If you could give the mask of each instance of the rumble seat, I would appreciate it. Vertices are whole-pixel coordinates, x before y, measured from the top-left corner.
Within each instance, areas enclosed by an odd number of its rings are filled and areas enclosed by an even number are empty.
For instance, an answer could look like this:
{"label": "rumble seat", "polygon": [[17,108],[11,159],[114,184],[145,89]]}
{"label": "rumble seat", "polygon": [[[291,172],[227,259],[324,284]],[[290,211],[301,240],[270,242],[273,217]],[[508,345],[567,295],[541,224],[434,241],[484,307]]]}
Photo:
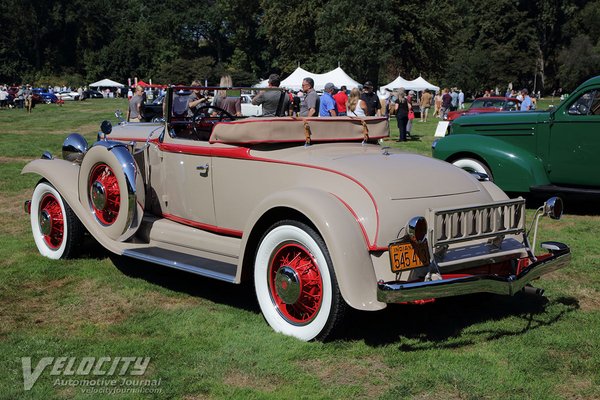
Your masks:
{"label": "rumble seat", "polygon": [[368,117],[364,118],[350,117],[310,118],[280,117],[266,118],[250,118],[228,122],[222,122],[215,125],[210,139],[211,143],[247,144],[266,143],[323,142],[373,140],[389,137],[389,126],[388,119],[384,117]]}

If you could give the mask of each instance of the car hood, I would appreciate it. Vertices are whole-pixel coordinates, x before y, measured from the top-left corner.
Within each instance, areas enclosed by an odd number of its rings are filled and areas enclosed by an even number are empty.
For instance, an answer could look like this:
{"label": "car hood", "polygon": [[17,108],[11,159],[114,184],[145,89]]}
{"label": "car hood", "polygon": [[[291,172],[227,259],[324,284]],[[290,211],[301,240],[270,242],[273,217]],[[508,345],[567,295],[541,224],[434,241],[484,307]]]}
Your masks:
{"label": "car hood", "polygon": [[481,187],[477,179],[461,169],[452,166],[445,162],[416,154],[387,149],[374,145],[363,146],[351,143],[344,144],[321,144],[310,146],[299,151],[298,147],[283,149],[271,153],[269,158],[274,157],[284,162],[308,166],[336,173],[358,182],[377,197],[392,200],[401,200],[447,196],[481,191]]}

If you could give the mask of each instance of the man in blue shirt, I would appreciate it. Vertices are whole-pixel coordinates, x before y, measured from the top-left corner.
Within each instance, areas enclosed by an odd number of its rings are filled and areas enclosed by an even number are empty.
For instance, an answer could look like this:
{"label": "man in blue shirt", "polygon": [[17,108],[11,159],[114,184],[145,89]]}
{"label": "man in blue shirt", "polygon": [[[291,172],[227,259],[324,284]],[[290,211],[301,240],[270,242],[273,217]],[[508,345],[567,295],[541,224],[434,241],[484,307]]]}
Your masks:
{"label": "man in blue shirt", "polygon": [[333,94],[336,89],[333,83],[327,83],[324,88],[324,92],[320,100],[320,105],[319,116],[324,117],[337,116],[337,111],[335,99],[333,98]]}
{"label": "man in blue shirt", "polygon": [[523,101],[521,102],[521,106],[520,111],[528,111],[531,109],[532,103],[530,96],[528,95],[528,91],[527,89],[523,89],[521,92],[523,97]]}

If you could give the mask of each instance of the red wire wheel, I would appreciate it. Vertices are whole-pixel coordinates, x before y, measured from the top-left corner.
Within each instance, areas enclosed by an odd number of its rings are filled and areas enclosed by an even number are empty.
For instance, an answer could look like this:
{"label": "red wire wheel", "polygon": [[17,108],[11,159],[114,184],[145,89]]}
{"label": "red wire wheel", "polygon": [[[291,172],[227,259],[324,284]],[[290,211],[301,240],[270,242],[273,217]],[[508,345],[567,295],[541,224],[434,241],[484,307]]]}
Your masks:
{"label": "red wire wheel", "polygon": [[323,283],[318,266],[314,258],[306,248],[296,243],[288,243],[277,249],[271,260],[268,272],[270,293],[279,313],[289,322],[296,325],[304,325],[310,323],[317,315],[321,307],[323,296]]}
{"label": "red wire wheel", "polygon": [[40,203],[39,214],[39,225],[42,236],[45,243],[50,249],[55,250],[61,246],[64,236],[64,218],[60,204],[54,195],[47,193],[43,197]]}
{"label": "red wire wheel", "polygon": [[89,182],[89,193],[91,206],[99,222],[106,226],[112,225],[118,217],[121,203],[121,198],[119,185],[117,177],[111,168],[107,164],[101,163],[95,166],[90,173]]}

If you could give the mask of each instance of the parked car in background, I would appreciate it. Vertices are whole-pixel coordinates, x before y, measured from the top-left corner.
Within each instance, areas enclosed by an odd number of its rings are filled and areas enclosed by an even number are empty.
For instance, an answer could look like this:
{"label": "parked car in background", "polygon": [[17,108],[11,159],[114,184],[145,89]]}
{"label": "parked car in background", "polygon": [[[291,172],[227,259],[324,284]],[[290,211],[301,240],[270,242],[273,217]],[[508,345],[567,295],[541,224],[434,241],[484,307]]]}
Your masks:
{"label": "parked car in background", "polygon": [[36,89],[32,89],[34,94],[36,94],[40,97],[39,101],[48,104],[52,103],[56,103],[56,102],[58,98],[54,93],[49,91],[48,89],[42,88],[34,88]]}
{"label": "parked car in background", "polygon": [[491,112],[510,111],[519,111],[521,102],[517,98],[503,97],[480,97],[482,98],[477,98],[473,101],[468,109],[447,112],[447,120],[452,121],[463,115],[467,115]]}
{"label": "parked car in background", "polygon": [[262,116],[262,105],[252,105],[252,97],[250,94],[246,94],[242,93],[241,96],[241,110],[242,116]]}
{"label": "parked car in background", "polygon": [[433,143],[433,156],[469,171],[485,174],[505,191],[527,193],[561,194],[600,195],[600,159],[598,152],[600,145],[600,75],[585,82],[555,108],[545,111],[483,113],[462,116],[452,122],[449,134]]}
{"label": "parked car in background", "polygon": [[[7,101],[7,106],[12,107],[22,108],[24,105],[24,99],[19,97],[18,95],[20,88],[15,86],[7,88],[7,94],[8,92]],[[42,98],[39,93],[37,93],[32,89],[32,108],[36,105],[44,102]]]}
{"label": "parked car in background", "polygon": [[79,100],[79,93],[76,91],[62,91],[58,93],[56,93],[56,96],[60,99],[64,101],[68,101]]}
{"label": "parked car in background", "polygon": [[144,104],[143,111],[143,120],[146,122],[158,122],[162,120],[163,116],[163,102],[165,97],[164,95],[160,95],[152,101]]}
{"label": "parked car in background", "polygon": [[84,91],[83,92],[83,98],[86,99],[99,99],[104,98],[104,95],[100,92],[96,90],[89,89]]}
{"label": "parked car in background", "polygon": [[[326,339],[338,329],[349,307],[367,311],[381,310],[389,304],[482,292],[511,295],[522,290],[531,291],[530,281],[569,264],[570,248],[560,242],[543,242],[541,253],[536,255],[536,243],[528,241],[524,199],[510,200],[494,183],[432,158],[379,146],[378,141],[390,136],[387,117],[294,118],[290,117],[255,118],[237,117],[218,107],[207,104],[188,114],[186,90],[198,90],[210,98],[209,87],[170,87],[167,93],[166,121],[159,123],[120,123],[114,129],[109,121],[103,122],[96,142],[90,147],[82,135],[73,132],[64,140],[61,160],[47,153],[25,166],[22,173],[35,173],[41,177],[25,207],[30,214],[33,239],[41,255],[54,259],[74,256],[86,231],[112,253],[232,283],[252,282],[263,316],[274,330],[303,340]],[[560,218],[562,203],[554,197],[535,214]],[[402,179],[390,179],[389,171],[402,171]]]}

